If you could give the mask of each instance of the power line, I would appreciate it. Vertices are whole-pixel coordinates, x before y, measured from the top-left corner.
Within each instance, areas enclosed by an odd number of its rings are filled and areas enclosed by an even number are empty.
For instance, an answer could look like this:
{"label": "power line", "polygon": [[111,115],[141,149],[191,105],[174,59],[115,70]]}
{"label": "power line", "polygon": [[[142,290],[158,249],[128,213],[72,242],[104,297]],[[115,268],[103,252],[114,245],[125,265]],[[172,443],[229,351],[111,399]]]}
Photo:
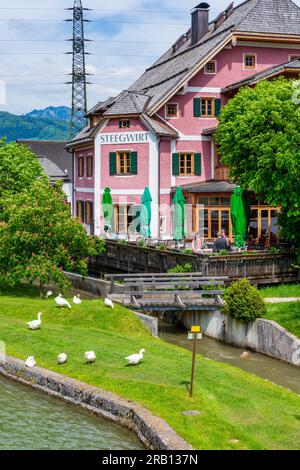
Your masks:
{"label": "power line", "polygon": [[[190,26],[186,23],[182,23],[176,22],[178,23],[152,22],[131,21],[123,20],[108,20],[98,19],[86,20],[85,18],[84,22],[88,23],[92,23],[115,24],[130,24],[153,25],[157,25],[180,26],[186,26],[184,27]],[[46,19],[25,19],[9,18],[3,19],[5,18],[0,18],[0,22],[10,22],[8,21],[18,22],[23,23],[21,22],[40,23],[52,23],[71,22],[71,19],[62,19],[58,20]]]}
{"label": "power line", "polygon": [[[44,55],[45,57],[51,55],[67,55],[72,53],[66,52],[30,52],[26,51],[22,52],[4,52],[0,51],[0,55]],[[121,53],[117,54],[108,52],[98,53],[91,53],[87,52],[84,54],[92,56],[106,56],[127,57],[133,57],[150,58],[154,58],[158,56],[156,55],[151,55],[129,54],[123,54]]]}
{"label": "power line", "polygon": [[[151,13],[174,14],[185,14],[188,13],[184,10],[167,10],[145,9],[136,10],[122,9],[114,9],[96,8],[90,9],[85,7],[84,10],[89,11],[97,11],[117,13],[129,13],[133,14],[138,13]],[[46,7],[9,7],[0,7],[0,10],[15,10],[13,11],[20,10],[31,11],[33,10],[46,11],[50,10],[55,11],[60,11],[65,10],[65,11],[69,10],[64,8]]]}
{"label": "power line", "polygon": [[[170,42],[164,41],[166,42],[155,41],[151,42],[147,41],[136,41],[116,40],[94,39],[85,40],[85,41],[90,42],[96,42],[111,43],[122,44],[124,43],[129,44],[142,45],[146,44],[150,45],[157,44],[170,44]],[[0,42],[62,42],[71,41],[71,39],[0,39]]]}

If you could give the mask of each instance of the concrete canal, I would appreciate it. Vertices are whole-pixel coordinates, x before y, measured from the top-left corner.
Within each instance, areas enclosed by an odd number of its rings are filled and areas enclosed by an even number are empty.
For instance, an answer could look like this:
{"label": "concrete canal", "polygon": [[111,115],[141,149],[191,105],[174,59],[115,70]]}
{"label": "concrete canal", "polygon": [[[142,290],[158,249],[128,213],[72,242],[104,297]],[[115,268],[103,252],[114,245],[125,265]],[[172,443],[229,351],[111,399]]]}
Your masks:
{"label": "concrete canal", "polygon": [[[263,378],[267,379],[274,383],[282,386],[300,394],[300,368],[293,366],[281,361],[259,353],[251,353],[248,359],[243,359],[239,356],[246,350],[229,345],[205,336],[202,341],[199,341],[197,349],[198,353],[209,359],[220,362],[227,363]],[[187,338],[187,332],[180,329],[173,325],[162,322],[159,322],[159,335],[161,339],[184,348],[191,349],[191,344]]]}
{"label": "concrete canal", "polygon": [[133,432],[100,418],[87,413],[82,410],[55,399],[22,385],[6,379],[0,376],[0,450],[125,450],[138,450],[144,448]]}

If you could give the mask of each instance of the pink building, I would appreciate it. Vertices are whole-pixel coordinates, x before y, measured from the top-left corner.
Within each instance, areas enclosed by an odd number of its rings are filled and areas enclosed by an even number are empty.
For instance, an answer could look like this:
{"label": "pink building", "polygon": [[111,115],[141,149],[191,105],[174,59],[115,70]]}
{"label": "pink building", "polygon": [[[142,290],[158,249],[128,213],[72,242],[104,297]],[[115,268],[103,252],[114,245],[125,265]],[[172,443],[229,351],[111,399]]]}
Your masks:
{"label": "pink building", "polygon": [[[126,233],[129,225],[137,215],[141,197],[145,186],[149,186],[153,201],[153,211],[151,231],[153,237],[169,236],[172,231],[172,219],[169,209],[176,186],[181,186],[191,209],[187,215],[190,232],[202,228],[205,238],[213,239],[221,228],[225,228],[231,237],[230,212],[230,195],[234,188],[228,179],[228,172],[221,164],[213,138],[221,108],[240,87],[246,85],[253,86],[258,80],[270,78],[280,74],[296,77],[300,71],[300,8],[290,0],[247,0],[235,8],[232,4],[213,21],[209,21],[209,5],[203,2],[192,10],[192,27],[128,89],[117,96],[95,105],[88,113],[89,125],[67,146],[73,151],[75,176],[74,183],[74,201],[75,213],[95,235],[102,235],[104,226],[101,205],[102,193],[107,186],[111,189],[115,210],[115,232]],[[264,236],[269,242],[276,234],[277,208],[268,207],[256,201],[253,194],[251,224],[253,238],[257,240]]]}

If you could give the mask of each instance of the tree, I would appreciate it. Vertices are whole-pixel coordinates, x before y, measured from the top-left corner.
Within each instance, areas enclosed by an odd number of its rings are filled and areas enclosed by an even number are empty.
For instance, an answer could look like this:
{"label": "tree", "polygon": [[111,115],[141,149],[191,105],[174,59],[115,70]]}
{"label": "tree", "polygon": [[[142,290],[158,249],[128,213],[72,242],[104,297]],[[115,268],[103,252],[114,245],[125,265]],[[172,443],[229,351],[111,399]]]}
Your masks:
{"label": "tree", "polygon": [[231,179],[245,189],[253,190],[260,199],[272,206],[282,206],[282,211],[279,221],[282,228],[282,236],[297,247],[300,248],[300,189],[299,185],[300,165],[300,107],[296,99],[294,81],[282,77],[272,81],[263,81],[257,84],[255,88],[242,88],[237,94],[222,110],[216,137],[223,163],[229,167]]}
{"label": "tree", "polygon": [[29,150],[27,146],[14,143],[6,143],[5,139],[0,139],[0,199],[6,192],[14,193],[18,193],[29,187],[35,180],[39,178],[46,181],[46,177],[43,172],[43,170],[35,155]]}
{"label": "tree", "polygon": [[5,284],[13,286],[22,282],[32,283],[39,280],[41,296],[44,292],[44,285],[53,282],[61,289],[71,286],[63,271],[73,271],[85,276],[87,272],[88,257],[104,250],[103,242],[89,237],[84,228],[77,220],[71,217],[70,208],[66,201],[65,196],[61,188],[62,184],[58,183],[54,186],[43,180],[36,180],[29,188],[18,194],[9,194],[2,198],[3,212],[0,216],[0,284]]}

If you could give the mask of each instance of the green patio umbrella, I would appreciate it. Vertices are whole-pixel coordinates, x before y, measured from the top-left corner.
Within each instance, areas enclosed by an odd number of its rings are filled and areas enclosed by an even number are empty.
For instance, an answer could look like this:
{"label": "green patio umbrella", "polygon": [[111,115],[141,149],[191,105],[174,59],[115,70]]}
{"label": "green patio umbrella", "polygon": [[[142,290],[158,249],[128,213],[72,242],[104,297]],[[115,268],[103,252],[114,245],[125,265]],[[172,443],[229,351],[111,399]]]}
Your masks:
{"label": "green patio umbrella", "polygon": [[140,232],[142,236],[146,238],[150,238],[151,236],[151,231],[150,227],[151,221],[151,207],[152,199],[150,191],[148,187],[149,186],[146,186],[143,194],[141,200],[140,222]]}
{"label": "green patio umbrella", "polygon": [[177,187],[175,195],[173,200],[174,204],[173,234],[173,238],[175,241],[179,241],[185,238],[185,231],[184,227],[185,223],[185,199],[183,195],[182,191],[180,187]]}
{"label": "green patio umbrella", "polygon": [[105,232],[108,232],[112,230],[112,221],[114,209],[113,211],[113,205],[110,188],[106,187],[103,194],[102,203],[102,207],[103,215],[105,220],[105,224],[104,228]]}
{"label": "green patio umbrella", "polygon": [[239,185],[233,192],[231,199],[231,214],[232,228],[235,239],[235,245],[239,248],[244,247],[246,237],[249,223],[249,210],[247,200],[247,195]]}

